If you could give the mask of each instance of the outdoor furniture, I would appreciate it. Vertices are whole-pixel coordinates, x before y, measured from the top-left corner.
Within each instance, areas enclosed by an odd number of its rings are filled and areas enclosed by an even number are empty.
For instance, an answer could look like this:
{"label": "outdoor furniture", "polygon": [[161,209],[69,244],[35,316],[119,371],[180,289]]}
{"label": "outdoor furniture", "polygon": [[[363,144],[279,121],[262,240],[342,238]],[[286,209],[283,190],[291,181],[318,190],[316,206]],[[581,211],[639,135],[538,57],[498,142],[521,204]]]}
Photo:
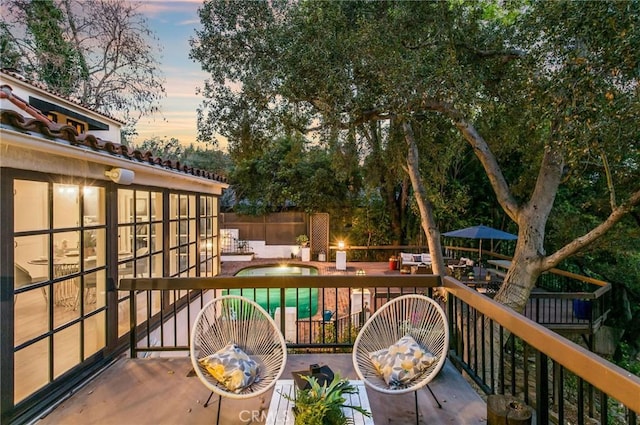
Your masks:
{"label": "outdoor furniture", "polygon": [[461,257],[458,264],[451,264],[447,265],[448,269],[452,271],[451,272],[453,276],[460,280],[466,274],[470,271],[473,272],[473,268],[475,264],[473,260],[465,257]]}
{"label": "outdoor furniture", "polygon": [[[190,356],[195,372],[203,384],[212,392],[204,406],[206,407],[214,392],[219,396],[217,419],[218,424],[220,417],[220,405],[222,397],[241,399],[255,397],[269,390],[274,385],[283,372],[287,357],[286,342],[270,315],[256,302],[240,296],[227,295],[215,299],[206,304],[196,317],[191,333]],[[242,376],[251,375],[248,385],[230,387],[231,382],[214,378],[208,367],[217,355],[222,360],[214,366],[216,370],[223,369],[225,375],[236,381],[236,371]],[[238,349],[250,359],[248,363],[237,355]],[[233,355],[229,355],[227,349],[231,345],[237,349]],[[249,372],[245,367],[249,362],[256,366]]]}
{"label": "outdoor furniture", "polygon": [[[60,306],[71,310],[75,308],[77,297],[77,277],[72,277],[58,282],[53,285],[52,299],[55,306]],[[53,276],[55,279],[77,274],[80,271],[79,264],[80,259],[77,251],[69,251],[62,257],[53,258]],[[36,258],[27,262],[31,265],[49,267],[49,258]],[[41,280],[49,280],[47,278]]]}
{"label": "outdoor furniture", "polygon": [[[354,343],[352,358],[356,374],[369,388],[387,394],[399,394],[414,392],[415,397],[416,423],[418,422],[418,414],[417,391],[426,385],[439,407],[442,407],[427,384],[438,374],[445,362],[449,343],[449,331],[446,316],[442,308],[432,299],[422,295],[410,294],[401,296],[390,301],[377,310],[362,327]],[[415,376],[410,381],[388,383],[376,367],[373,358],[380,359],[380,353],[392,346],[396,347],[387,353],[397,352],[398,342],[408,336],[412,337],[420,348],[426,352],[421,358],[432,356],[432,361],[428,366],[415,370]]]}
{"label": "outdoor furniture", "polygon": [[[84,275],[82,285],[84,288],[84,303],[95,303],[97,300],[97,276],[95,272]],[[85,271],[96,268],[97,264],[97,260],[95,256],[85,259],[84,264]],[[82,290],[79,279],[77,280],[78,290],[76,300],[74,304],[74,310],[76,310],[80,307],[80,303],[83,298],[82,296]]]}
{"label": "outdoor furniture", "polygon": [[431,258],[429,253],[414,254],[401,252],[399,255],[400,261],[400,265],[403,266],[421,265],[421,264],[429,266],[431,265]]}
{"label": "outdoor furniture", "polygon": [[[32,284],[37,282],[41,282],[48,279],[44,278],[46,277],[33,278],[27,269],[14,262],[14,288],[16,289],[31,285]],[[47,302],[47,294],[45,288],[41,287],[42,292],[44,299],[46,305]],[[14,297],[14,306],[17,301],[17,294]]]}
{"label": "outdoor furniture", "polygon": [[411,274],[433,274],[431,266],[428,266],[424,264],[419,264],[421,265],[411,266]]}
{"label": "outdoor furniture", "polygon": [[486,226],[480,225],[443,233],[441,236],[458,238],[479,239],[479,248],[478,263],[482,263],[482,241],[485,239],[493,241],[494,240],[517,240],[517,235],[512,234]]}

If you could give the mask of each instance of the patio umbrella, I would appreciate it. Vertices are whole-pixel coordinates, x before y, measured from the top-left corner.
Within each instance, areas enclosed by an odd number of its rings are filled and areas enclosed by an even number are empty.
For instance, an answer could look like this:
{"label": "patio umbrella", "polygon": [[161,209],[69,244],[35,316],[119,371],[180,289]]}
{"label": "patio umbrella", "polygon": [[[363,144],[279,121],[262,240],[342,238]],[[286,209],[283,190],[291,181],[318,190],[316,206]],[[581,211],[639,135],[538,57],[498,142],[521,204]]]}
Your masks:
{"label": "patio umbrella", "polygon": [[518,239],[516,235],[483,225],[464,228],[444,233],[443,236],[452,237],[474,239],[479,239],[479,259],[481,258],[482,252],[482,239],[514,240]]}

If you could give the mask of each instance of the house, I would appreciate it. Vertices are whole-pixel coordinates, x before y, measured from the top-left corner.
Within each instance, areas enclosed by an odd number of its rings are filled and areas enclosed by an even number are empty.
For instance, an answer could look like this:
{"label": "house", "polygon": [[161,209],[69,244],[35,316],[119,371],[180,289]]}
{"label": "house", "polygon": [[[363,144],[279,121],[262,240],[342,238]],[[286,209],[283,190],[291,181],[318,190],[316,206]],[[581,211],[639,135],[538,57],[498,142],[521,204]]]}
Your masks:
{"label": "house", "polygon": [[[117,282],[124,276],[168,277],[177,276],[215,276],[220,268],[218,230],[219,197],[228,186],[225,177],[129,148],[120,142],[121,121],[60,96],[12,71],[2,70],[0,74],[0,269],[0,318],[3,328],[0,338],[0,385],[2,422],[59,397],[87,376],[101,368],[122,350],[130,317],[128,294],[117,291]],[[157,298],[150,301],[149,310],[176,301]]]}

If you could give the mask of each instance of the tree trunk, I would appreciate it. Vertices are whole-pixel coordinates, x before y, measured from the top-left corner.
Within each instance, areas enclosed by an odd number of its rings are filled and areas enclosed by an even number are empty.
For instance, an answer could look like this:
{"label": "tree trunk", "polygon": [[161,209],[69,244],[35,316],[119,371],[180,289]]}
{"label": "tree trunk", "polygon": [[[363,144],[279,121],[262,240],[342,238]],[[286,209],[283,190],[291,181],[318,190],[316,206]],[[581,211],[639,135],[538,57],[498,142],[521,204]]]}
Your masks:
{"label": "tree trunk", "polygon": [[558,188],[560,184],[564,165],[563,156],[558,150],[547,148],[544,154],[534,190],[528,203],[517,210],[516,215],[519,230],[517,243],[511,266],[499,291],[494,299],[518,312],[523,313],[532,290],[545,265],[543,261],[545,259],[544,240],[546,224],[553,205]]}
{"label": "tree trunk", "polygon": [[404,134],[408,149],[407,162],[407,171],[410,177],[416,199],[420,212],[421,220],[421,224],[426,235],[434,274],[445,276],[446,274],[442,252],[440,233],[437,227],[433,214],[432,206],[427,196],[420,173],[419,168],[418,150],[411,125],[406,120],[403,124]]}

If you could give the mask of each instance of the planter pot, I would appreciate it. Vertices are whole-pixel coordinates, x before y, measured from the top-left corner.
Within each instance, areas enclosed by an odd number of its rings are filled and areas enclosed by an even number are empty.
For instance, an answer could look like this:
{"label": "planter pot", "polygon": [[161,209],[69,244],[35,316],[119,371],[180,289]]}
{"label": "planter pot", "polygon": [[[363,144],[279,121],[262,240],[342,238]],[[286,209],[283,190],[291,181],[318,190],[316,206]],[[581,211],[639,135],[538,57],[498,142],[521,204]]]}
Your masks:
{"label": "planter pot", "polygon": [[310,253],[311,249],[308,247],[303,247],[300,249],[301,253],[301,261],[306,262],[310,261],[311,256]]}
{"label": "planter pot", "polygon": [[592,316],[591,315],[592,306],[591,301],[587,300],[573,299],[573,312],[575,317],[580,320],[590,320]]}

